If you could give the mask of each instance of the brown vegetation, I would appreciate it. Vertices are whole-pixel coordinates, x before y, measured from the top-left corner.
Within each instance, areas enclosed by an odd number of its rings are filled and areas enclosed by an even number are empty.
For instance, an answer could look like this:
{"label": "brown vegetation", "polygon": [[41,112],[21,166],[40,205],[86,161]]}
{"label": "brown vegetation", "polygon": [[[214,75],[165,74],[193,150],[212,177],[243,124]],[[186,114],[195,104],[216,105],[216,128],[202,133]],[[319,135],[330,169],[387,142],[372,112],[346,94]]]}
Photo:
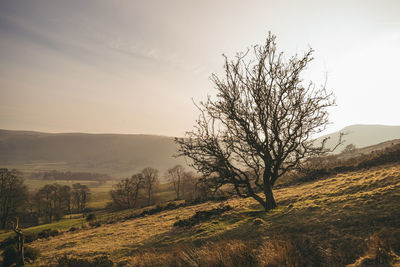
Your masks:
{"label": "brown vegetation", "polygon": [[391,165],[338,175],[324,179],[278,189],[276,193],[279,197],[278,208],[269,213],[263,213],[253,199],[230,199],[224,202],[234,209],[189,227],[179,228],[172,226],[177,220],[188,219],[200,211],[205,211],[219,207],[221,203],[208,202],[194,206],[179,207],[172,210],[162,210],[158,213],[124,219],[110,224],[105,223],[95,228],[79,229],[46,239],[40,239],[30,244],[43,252],[37,263],[46,265],[67,254],[82,258],[91,258],[102,255],[108,255],[112,262],[136,266],[174,266],[198,266],[194,264],[208,262],[210,266],[233,266],[237,263],[247,266],[242,262],[255,263],[250,266],[328,266],[341,266],[354,263],[372,253],[368,245],[367,239],[376,232],[386,229],[392,234],[386,239],[394,256],[400,254],[400,214],[398,213],[400,200],[400,165]]}

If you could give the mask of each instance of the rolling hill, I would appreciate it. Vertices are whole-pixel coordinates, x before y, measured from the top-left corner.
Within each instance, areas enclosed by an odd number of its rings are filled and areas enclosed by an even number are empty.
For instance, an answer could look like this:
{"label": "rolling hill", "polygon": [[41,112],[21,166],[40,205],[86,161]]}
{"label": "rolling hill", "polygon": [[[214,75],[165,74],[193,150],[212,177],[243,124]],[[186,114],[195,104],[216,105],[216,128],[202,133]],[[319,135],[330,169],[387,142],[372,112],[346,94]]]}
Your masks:
{"label": "rolling hill", "polygon": [[[46,133],[27,131],[20,131],[0,130],[0,166],[19,169],[23,171],[57,170],[64,171],[79,171],[103,173],[119,178],[136,172],[147,166],[158,168],[162,172],[176,164],[185,164],[185,160],[181,158],[174,158],[177,148],[173,137],[150,135],[118,134],[52,133]],[[400,126],[366,125],[351,125],[340,131],[346,133],[344,146],[336,150],[340,152],[347,144],[353,144],[358,148],[369,146],[391,140],[400,138]],[[332,146],[338,139],[339,131],[319,138],[332,137],[327,144]]]}
{"label": "rolling hill", "polygon": [[375,145],[387,141],[396,139],[400,139],[400,126],[371,125],[352,125],[346,127],[339,131],[321,137],[316,140],[321,140],[326,137],[330,137],[329,142],[328,140],[327,145],[331,147],[337,143],[340,131],[346,134],[343,138],[345,142],[343,146],[339,147],[336,152],[341,152],[346,145],[352,144],[359,148]]}
{"label": "rolling hill", "polygon": [[24,171],[55,170],[96,172],[109,174],[117,178],[136,172],[147,166],[151,166],[157,168],[162,172],[168,168],[176,164],[184,164],[184,158],[174,158],[173,156],[176,152],[176,146],[172,137],[149,135],[99,134],[71,133],[62,133],[58,134],[23,131],[16,131],[0,130],[0,166],[11,168],[17,168]]}

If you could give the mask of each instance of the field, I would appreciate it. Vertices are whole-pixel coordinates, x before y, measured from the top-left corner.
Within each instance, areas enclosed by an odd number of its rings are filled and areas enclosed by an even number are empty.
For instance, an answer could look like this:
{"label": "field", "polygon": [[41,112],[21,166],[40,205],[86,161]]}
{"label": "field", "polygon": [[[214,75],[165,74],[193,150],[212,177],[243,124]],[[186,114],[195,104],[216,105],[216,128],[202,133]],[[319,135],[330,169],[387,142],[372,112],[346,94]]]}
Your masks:
{"label": "field", "polygon": [[[383,258],[376,255],[379,251],[387,251],[385,258],[399,265],[400,242],[400,165],[387,165],[361,171],[341,174],[321,180],[313,181],[276,190],[277,209],[269,213],[264,213],[253,199],[231,199],[224,202],[210,202],[162,212],[156,214],[134,219],[124,219],[102,224],[101,214],[98,218],[100,226],[90,228],[82,219],[75,219],[79,230],[72,232],[66,231],[58,236],[47,239],[40,239],[28,245],[41,250],[41,256],[34,265],[47,265],[64,255],[73,255],[77,257],[90,259],[97,255],[106,255],[114,262],[126,265],[145,266],[169,265],[192,266],[207,264],[211,266],[240,266],[241,258],[234,258],[238,255],[246,255],[246,261],[253,266],[268,266],[269,263],[284,262],[283,266],[342,266],[357,262],[358,266],[375,266],[359,264]],[[227,205],[234,209],[189,227],[178,227],[172,226],[177,220],[189,218],[199,211]],[[230,263],[225,260],[225,265],[212,265],[223,258],[237,259]],[[299,264],[289,265],[287,258]],[[106,215],[118,217],[121,213]]]}

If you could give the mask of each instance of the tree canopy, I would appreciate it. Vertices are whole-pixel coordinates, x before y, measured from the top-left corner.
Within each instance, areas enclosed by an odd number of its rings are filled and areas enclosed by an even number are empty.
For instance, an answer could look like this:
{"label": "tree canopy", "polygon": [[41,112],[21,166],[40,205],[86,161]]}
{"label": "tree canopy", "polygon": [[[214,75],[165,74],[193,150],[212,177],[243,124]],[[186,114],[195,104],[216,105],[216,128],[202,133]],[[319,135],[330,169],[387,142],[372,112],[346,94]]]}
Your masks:
{"label": "tree canopy", "polygon": [[[276,207],[272,189],[278,179],[288,172],[299,167],[302,162],[309,157],[321,155],[331,150],[326,147],[326,138],[320,145],[316,145],[311,138],[325,129],[329,122],[327,109],[335,104],[333,93],[327,91],[324,84],[319,88],[312,82],[305,83],[302,79],[302,74],[312,60],[313,51],[311,48],[301,56],[296,55],[286,59],[283,53],[277,51],[275,36],[270,33],[264,45],[256,45],[242,53],[238,53],[232,61],[224,54],[224,76],[212,74],[211,79],[217,91],[216,97],[208,97],[207,101],[197,104],[200,114],[193,130],[187,132],[185,138],[176,138],[179,147],[179,155],[185,156],[191,159],[192,167],[219,186],[231,184],[239,196],[245,197],[250,196],[256,199],[267,211]],[[257,193],[262,192],[264,196]]]}

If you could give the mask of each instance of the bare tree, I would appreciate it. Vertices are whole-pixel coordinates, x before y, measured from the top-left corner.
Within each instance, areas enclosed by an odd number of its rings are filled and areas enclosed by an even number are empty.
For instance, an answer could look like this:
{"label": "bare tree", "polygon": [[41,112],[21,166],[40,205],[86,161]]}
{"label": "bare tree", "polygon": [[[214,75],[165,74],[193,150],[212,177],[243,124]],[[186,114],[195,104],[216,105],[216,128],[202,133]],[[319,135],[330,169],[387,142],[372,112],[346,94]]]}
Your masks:
{"label": "bare tree", "polygon": [[71,214],[72,212],[72,203],[73,205],[72,196],[71,187],[67,185],[63,185],[65,186],[61,186],[59,190],[59,198],[62,206],[65,207],[66,210],[68,214]]}
{"label": "bare tree", "polygon": [[166,176],[167,176],[169,181],[172,182],[174,189],[174,190],[176,194],[176,198],[179,199],[181,198],[181,191],[185,189],[182,188],[183,180],[184,170],[183,166],[179,165],[177,165],[167,170]]}
{"label": "bare tree", "polygon": [[64,205],[65,203],[62,198],[62,186],[58,184],[54,183],[55,184],[48,184],[39,189],[35,197],[37,207],[40,214],[45,217],[47,222],[51,222],[55,219],[56,220],[61,219],[64,214],[65,209],[68,209]]}
{"label": "bare tree", "polygon": [[5,168],[1,168],[0,171],[0,229],[5,229],[7,220],[10,216],[14,216],[23,209],[27,201],[28,196],[28,192],[27,188],[24,184],[24,181],[19,172],[15,170],[9,170]]}
{"label": "bare tree", "polygon": [[195,198],[196,198],[197,192],[198,187],[197,186],[199,179],[193,171],[186,171],[183,173],[182,180],[182,198],[186,200],[191,200]]}
{"label": "bare tree", "polygon": [[354,144],[350,144],[348,145],[342,150],[342,154],[353,154],[356,150],[356,146]]}
{"label": "bare tree", "polygon": [[90,194],[90,190],[87,185],[83,185],[79,183],[76,183],[72,185],[72,191],[73,203],[74,203],[76,207],[78,212],[84,212],[86,208],[86,205],[89,199]]}
{"label": "bare tree", "polygon": [[120,207],[127,208],[133,208],[137,206],[140,190],[144,187],[144,182],[143,175],[140,173],[134,174],[131,178],[127,178],[120,181],[114,188],[110,193],[114,203],[115,204]]}
{"label": "bare tree", "polygon": [[230,61],[225,55],[224,76],[213,74],[211,78],[217,91],[216,99],[209,96],[207,101],[197,105],[200,115],[193,130],[186,133],[186,138],[175,138],[180,147],[178,154],[192,159],[192,166],[207,178],[212,179],[215,185],[232,184],[237,194],[242,197],[252,196],[268,211],[276,207],[273,191],[274,183],[284,174],[299,167],[303,160],[309,157],[324,154],[331,150],[326,148],[326,138],[318,147],[310,138],[324,130],[328,123],[328,108],[334,105],[334,96],[326,90],[325,85],[318,88],[311,82],[305,84],[300,76],[311,60],[313,51],[311,47],[303,56],[296,55],[287,59],[276,48],[275,36],[270,33],[264,45],[256,45],[244,53],[238,53],[234,59]]}
{"label": "bare tree", "polygon": [[145,167],[147,168],[143,169],[141,173],[142,173],[144,181],[144,189],[146,190],[147,194],[147,199],[148,205],[151,205],[152,201],[151,201],[153,193],[154,187],[159,183],[158,176],[158,170],[154,168],[150,167]]}

